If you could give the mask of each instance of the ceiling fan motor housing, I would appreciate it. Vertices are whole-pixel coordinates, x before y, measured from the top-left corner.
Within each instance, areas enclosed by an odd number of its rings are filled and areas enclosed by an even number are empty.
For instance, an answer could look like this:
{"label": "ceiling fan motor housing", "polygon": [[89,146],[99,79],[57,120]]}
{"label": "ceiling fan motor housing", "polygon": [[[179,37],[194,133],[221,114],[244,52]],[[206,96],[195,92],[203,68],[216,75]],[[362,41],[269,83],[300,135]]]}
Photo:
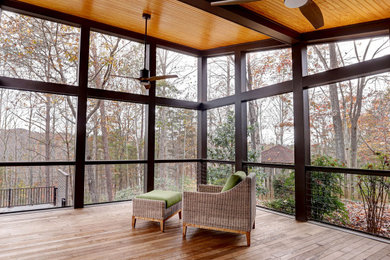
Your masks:
{"label": "ceiling fan motor housing", "polygon": [[145,69],[140,70],[140,76],[141,82],[150,82],[146,79],[150,78],[150,71],[144,68]]}

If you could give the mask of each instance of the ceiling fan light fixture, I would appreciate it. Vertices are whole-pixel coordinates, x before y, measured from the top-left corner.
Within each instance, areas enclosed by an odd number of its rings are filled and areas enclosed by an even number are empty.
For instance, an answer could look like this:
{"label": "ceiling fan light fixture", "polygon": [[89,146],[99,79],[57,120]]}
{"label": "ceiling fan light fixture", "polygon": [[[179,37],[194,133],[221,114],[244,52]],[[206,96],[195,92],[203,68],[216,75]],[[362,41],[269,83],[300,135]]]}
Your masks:
{"label": "ceiling fan light fixture", "polygon": [[298,8],[303,6],[307,4],[308,0],[284,0],[284,4],[289,8]]}

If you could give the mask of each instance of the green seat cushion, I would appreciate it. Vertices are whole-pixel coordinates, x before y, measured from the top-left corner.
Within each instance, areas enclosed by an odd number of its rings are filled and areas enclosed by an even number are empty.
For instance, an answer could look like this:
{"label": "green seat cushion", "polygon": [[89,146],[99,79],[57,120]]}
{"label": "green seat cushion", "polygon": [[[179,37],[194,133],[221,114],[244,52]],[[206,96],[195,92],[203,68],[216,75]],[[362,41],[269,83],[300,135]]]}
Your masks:
{"label": "green seat cushion", "polygon": [[223,192],[227,191],[231,189],[241,182],[243,180],[247,177],[246,176],[245,172],[241,171],[239,171],[230,176],[229,177],[226,182],[221,192]]}
{"label": "green seat cushion", "polygon": [[166,203],[166,208],[168,208],[181,201],[182,199],[182,193],[180,192],[171,191],[153,190],[153,191],[143,194],[136,196],[136,198],[145,199],[156,200],[165,201]]}

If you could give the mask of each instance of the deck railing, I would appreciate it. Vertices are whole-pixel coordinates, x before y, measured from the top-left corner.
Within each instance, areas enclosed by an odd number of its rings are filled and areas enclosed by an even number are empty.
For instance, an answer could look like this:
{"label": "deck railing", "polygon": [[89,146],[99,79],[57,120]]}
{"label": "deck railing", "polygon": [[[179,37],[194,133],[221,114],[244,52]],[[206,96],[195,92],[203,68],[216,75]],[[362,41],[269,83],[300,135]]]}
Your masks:
{"label": "deck railing", "polygon": [[52,186],[50,187],[38,187],[26,188],[4,189],[0,189],[0,208],[8,207],[23,206],[35,205],[46,204],[52,204],[56,207],[57,193],[57,187]]}

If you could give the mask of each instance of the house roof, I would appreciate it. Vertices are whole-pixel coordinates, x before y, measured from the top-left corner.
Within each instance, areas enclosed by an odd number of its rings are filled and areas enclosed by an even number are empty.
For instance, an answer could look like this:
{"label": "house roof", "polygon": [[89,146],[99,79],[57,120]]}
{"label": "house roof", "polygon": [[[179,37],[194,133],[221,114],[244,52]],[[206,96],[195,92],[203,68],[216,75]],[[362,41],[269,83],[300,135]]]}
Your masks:
{"label": "house roof", "polygon": [[261,155],[261,162],[264,163],[280,163],[293,164],[294,162],[294,151],[284,146],[280,145],[276,145],[276,146],[262,152]]}

